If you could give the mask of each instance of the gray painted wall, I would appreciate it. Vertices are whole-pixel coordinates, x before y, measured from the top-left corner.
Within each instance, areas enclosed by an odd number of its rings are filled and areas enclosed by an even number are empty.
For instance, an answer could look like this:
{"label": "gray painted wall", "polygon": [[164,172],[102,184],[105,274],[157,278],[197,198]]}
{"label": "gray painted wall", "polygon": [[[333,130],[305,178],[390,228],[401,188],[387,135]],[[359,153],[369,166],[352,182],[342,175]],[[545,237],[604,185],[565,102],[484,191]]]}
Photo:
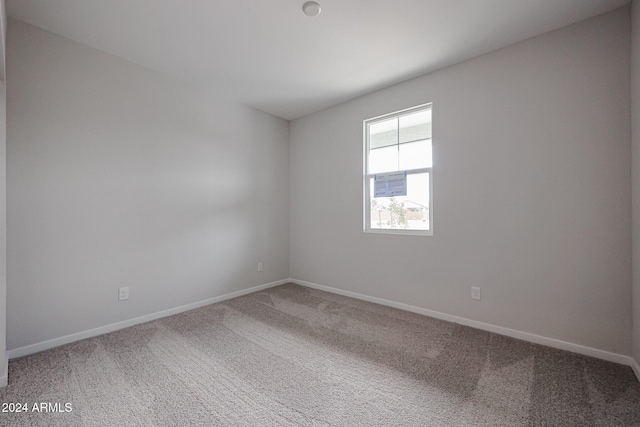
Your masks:
{"label": "gray painted wall", "polygon": [[0,74],[3,78],[0,82],[0,386],[6,386],[8,379],[8,361],[6,357],[6,287],[7,283],[6,250],[7,246],[6,231],[6,84],[5,80],[6,26],[5,0],[0,0],[0,35],[2,39],[0,43]]}
{"label": "gray painted wall", "polygon": [[[631,355],[631,168],[629,70],[629,9],[625,8],[520,43],[291,122],[290,175],[290,270],[292,278],[410,305],[624,355]],[[434,102],[434,237],[369,234],[362,233],[362,120],[427,102]],[[482,286],[482,301],[470,299],[470,286]]]}
{"label": "gray painted wall", "polygon": [[6,119],[6,85],[4,81],[0,81],[0,386],[6,385],[8,372],[8,361],[6,357],[6,311],[7,303],[6,299],[7,277],[7,264],[6,260],[7,244],[6,215]]}
{"label": "gray painted wall", "polygon": [[[8,275],[7,346],[9,350],[222,295],[288,277],[288,122],[224,99],[211,100],[173,80],[146,69],[12,19],[8,27],[7,134]],[[130,300],[117,302],[117,288],[130,286]],[[264,262],[265,272],[257,273],[257,262]]]}
{"label": "gray painted wall", "polygon": [[637,365],[640,361],[640,2],[636,0],[632,4],[631,14],[632,26],[631,53],[632,134],[633,154],[632,158],[633,168],[633,177],[632,184],[633,194],[632,198],[633,204],[633,357]]}

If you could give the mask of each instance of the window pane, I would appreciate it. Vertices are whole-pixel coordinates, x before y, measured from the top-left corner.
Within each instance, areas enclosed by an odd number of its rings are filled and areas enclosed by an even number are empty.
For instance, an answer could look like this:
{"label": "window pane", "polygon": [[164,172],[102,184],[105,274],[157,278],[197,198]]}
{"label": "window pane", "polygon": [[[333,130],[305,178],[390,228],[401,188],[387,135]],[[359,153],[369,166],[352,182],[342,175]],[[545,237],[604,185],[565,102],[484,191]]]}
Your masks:
{"label": "window pane", "polygon": [[401,144],[399,147],[399,170],[406,170],[422,168],[428,168],[432,167],[431,139]]}
{"label": "window pane", "polygon": [[431,138],[431,109],[399,117],[399,124],[400,128],[399,133],[399,143]]}
{"label": "window pane", "polygon": [[398,118],[394,118],[392,119],[375,123],[369,125],[369,148],[372,149],[398,144]]}
{"label": "window pane", "polygon": [[387,147],[374,149],[369,151],[369,156],[368,173],[373,174],[385,172],[398,171],[398,146],[396,145]]}
{"label": "window pane", "polygon": [[430,225],[429,221],[430,215],[429,210],[430,190],[429,185],[430,173],[422,173],[420,174],[409,174],[407,177],[407,196],[395,197],[385,197],[373,198],[373,179],[370,179],[370,209],[371,229],[395,229],[418,230],[430,230]]}

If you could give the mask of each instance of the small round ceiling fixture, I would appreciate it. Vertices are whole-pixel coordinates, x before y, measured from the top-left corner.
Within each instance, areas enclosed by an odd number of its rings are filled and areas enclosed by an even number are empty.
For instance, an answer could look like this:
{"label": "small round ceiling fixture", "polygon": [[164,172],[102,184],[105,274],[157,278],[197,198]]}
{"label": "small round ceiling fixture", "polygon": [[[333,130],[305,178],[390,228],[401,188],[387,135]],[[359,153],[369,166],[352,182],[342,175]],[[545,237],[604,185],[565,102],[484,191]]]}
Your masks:
{"label": "small round ceiling fixture", "polygon": [[313,1],[307,1],[303,6],[303,11],[306,15],[310,17],[314,17],[319,15],[321,11],[321,7],[317,2]]}

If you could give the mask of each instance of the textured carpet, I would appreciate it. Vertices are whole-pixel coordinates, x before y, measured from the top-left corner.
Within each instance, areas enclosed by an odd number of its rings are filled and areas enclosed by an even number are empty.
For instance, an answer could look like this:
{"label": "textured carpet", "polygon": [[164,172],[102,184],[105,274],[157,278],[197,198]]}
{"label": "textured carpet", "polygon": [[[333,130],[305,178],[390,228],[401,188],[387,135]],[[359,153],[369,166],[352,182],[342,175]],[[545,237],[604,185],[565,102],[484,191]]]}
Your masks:
{"label": "textured carpet", "polygon": [[8,387],[0,391],[3,409],[10,409],[8,403],[26,404],[27,412],[0,413],[0,425],[62,426],[400,426],[640,426],[640,386],[629,367],[589,358],[390,308],[289,284],[10,361]]}

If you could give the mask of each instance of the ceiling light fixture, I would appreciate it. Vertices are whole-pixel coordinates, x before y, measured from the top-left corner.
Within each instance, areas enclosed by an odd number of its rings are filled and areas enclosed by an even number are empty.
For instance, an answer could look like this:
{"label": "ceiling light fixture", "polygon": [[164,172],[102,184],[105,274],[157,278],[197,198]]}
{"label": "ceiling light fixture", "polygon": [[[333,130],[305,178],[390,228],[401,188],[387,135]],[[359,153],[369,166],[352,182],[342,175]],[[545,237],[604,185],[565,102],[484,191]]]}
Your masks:
{"label": "ceiling light fixture", "polygon": [[321,7],[317,2],[313,1],[307,1],[303,6],[303,11],[306,15],[310,17],[314,17],[319,15],[321,11]]}

